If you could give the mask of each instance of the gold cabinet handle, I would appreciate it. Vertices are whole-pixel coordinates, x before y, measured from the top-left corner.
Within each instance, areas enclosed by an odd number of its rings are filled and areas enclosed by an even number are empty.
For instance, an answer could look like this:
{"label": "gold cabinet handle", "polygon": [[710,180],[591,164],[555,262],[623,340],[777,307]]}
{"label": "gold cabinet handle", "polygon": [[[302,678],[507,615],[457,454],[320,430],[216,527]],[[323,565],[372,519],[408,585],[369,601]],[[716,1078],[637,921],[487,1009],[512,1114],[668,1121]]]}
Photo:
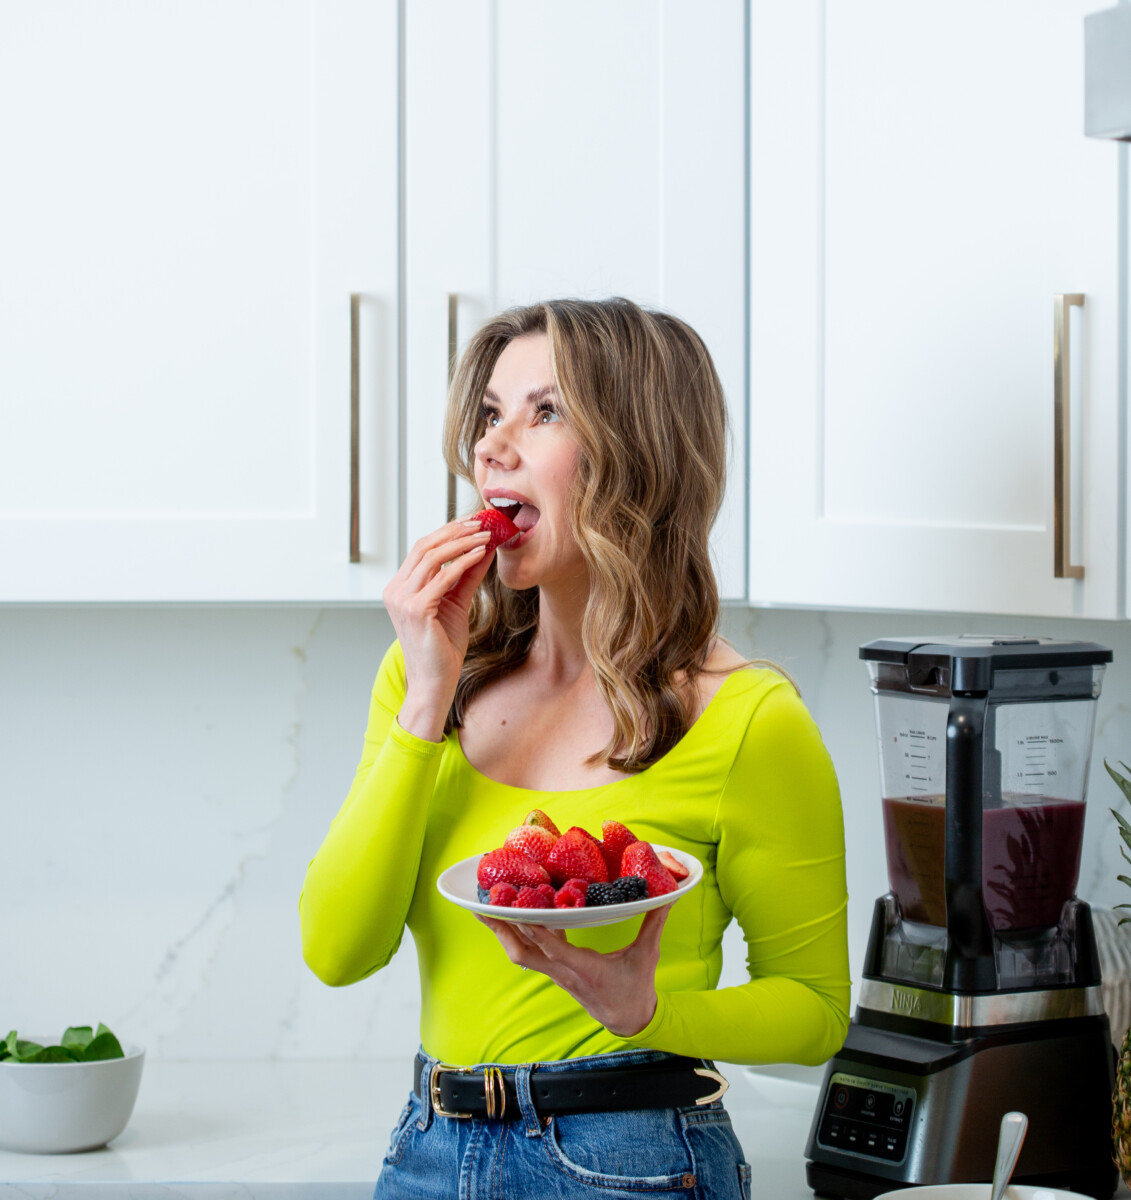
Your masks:
{"label": "gold cabinet handle", "polygon": [[360,294],[351,292],[350,299],[350,532],[349,563],[361,563],[359,518],[360,508],[360,478],[359,463],[360,443],[359,354]]}
{"label": "gold cabinet handle", "polygon": [[1084,306],[1084,294],[1057,294],[1054,299],[1054,575],[1059,578],[1083,579],[1084,566],[1071,563],[1071,531],[1070,508],[1071,478],[1070,437],[1070,395],[1068,311],[1071,306]]}
{"label": "gold cabinet handle", "polygon": [[[458,344],[458,294],[448,293],[448,371],[447,376],[449,389],[454,375]],[[456,479],[450,469],[447,474],[447,521],[454,521],[456,516]]]}

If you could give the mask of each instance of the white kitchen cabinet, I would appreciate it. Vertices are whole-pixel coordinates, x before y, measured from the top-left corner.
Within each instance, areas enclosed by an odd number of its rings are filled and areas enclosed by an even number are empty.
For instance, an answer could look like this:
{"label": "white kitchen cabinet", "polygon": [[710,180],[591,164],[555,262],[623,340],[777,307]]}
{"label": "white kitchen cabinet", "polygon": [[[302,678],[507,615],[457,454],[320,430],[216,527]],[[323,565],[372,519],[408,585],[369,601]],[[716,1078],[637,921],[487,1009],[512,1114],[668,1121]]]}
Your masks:
{"label": "white kitchen cabinet", "polygon": [[[397,9],[392,0],[198,0],[191,4],[5,0],[0,10],[0,398],[0,601],[340,601],[378,598],[397,558]],[[350,559],[351,292],[359,301],[361,563]]]}
{"label": "white kitchen cabinet", "polygon": [[[439,450],[448,358],[449,296],[455,296],[459,347],[488,315],[512,305],[560,297],[598,298],[617,295],[674,312],[696,328],[712,353],[728,397],[732,431],[728,502],[714,533],[713,547],[724,597],[742,598],[745,579],[745,5],[739,0],[702,5],[690,0],[592,0],[531,4],[521,0],[415,0],[406,11],[406,339],[408,544],[446,520],[447,476]],[[460,508],[474,500],[469,491],[460,491]]]}
{"label": "white kitchen cabinet", "polygon": [[[1108,618],[1122,615],[1119,480],[1126,463],[1119,440],[1119,192],[1117,150],[1083,134],[1083,19],[1095,0],[958,0],[942,9],[890,0],[854,0],[852,4],[753,0],[751,27],[751,229],[750,600],[757,604]],[[1080,293],[1085,303],[1070,309],[1071,413],[1071,561],[1084,567],[1082,579],[1054,578],[1054,296]]]}

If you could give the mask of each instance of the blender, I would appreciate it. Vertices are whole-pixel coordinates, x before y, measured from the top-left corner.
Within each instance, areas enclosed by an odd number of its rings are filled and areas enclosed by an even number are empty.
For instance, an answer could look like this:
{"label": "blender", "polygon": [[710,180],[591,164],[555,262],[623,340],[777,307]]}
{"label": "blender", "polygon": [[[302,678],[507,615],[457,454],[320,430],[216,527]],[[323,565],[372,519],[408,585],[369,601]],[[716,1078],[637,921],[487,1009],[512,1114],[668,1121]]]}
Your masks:
{"label": "blender", "polygon": [[861,646],[875,700],[889,892],[875,903],[858,1002],[843,1048],[828,1062],[806,1149],[808,1183],[817,1195],[865,1200],[902,1185],[990,1181],[1000,1120],[1007,1110],[1027,1113],[1030,1128],[1012,1180],[1067,1189],[1105,1200],[1117,1187],[1110,1140],[1115,1051],[1101,997],[1099,961],[1089,906],[1076,898],[1095,710],[1110,649],[1091,643],[1031,637],[961,637],[879,639]]}

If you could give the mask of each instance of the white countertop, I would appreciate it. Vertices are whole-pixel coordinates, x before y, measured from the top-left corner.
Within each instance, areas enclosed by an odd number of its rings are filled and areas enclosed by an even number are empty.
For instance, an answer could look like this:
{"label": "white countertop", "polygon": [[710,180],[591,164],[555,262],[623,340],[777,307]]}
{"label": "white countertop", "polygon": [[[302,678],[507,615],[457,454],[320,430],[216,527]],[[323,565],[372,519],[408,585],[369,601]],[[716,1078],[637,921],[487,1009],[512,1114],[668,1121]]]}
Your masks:
{"label": "white countertop", "polygon": [[[81,1196],[88,1200],[185,1200],[370,1200],[389,1134],[411,1086],[411,1062],[351,1061],[147,1062],[137,1104],[127,1129],[105,1149],[70,1155],[26,1155],[0,1151],[0,1200],[40,1200]],[[747,1158],[754,1167],[758,1195],[776,1200],[813,1200],[805,1179],[804,1147],[817,1094],[814,1084],[750,1076],[744,1068],[719,1065],[732,1084],[725,1101]],[[1131,1195],[1121,1184],[1117,1196]]]}
{"label": "white countertop", "polygon": [[[411,1086],[411,1063],[378,1061],[294,1062],[189,1062],[147,1061],[137,1103],[127,1129],[105,1149],[70,1155],[26,1155],[0,1151],[0,1200],[39,1200],[72,1196],[161,1200],[189,1195],[195,1200],[322,1200],[370,1200],[390,1133]],[[771,1102],[749,1083],[744,1068],[721,1066],[732,1085],[725,1102],[764,1196],[781,1200],[813,1200],[805,1181],[803,1151],[813,1107],[804,1089],[786,1103]]]}

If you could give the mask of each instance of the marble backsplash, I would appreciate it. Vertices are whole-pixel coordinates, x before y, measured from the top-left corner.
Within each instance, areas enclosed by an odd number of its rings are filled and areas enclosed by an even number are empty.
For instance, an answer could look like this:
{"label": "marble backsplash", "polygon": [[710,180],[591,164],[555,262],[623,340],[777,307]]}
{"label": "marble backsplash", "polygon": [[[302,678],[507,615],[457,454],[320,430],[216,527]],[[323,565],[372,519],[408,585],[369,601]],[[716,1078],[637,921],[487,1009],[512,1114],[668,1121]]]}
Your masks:
{"label": "marble backsplash", "polygon": [[[328,989],[306,971],[299,947],[297,900],[303,873],[349,785],[360,749],[373,673],[393,633],[385,613],[375,609],[85,607],[0,609],[0,993],[0,1029],[53,1035],[69,1024],[103,1022],[161,1059],[408,1057],[417,1047],[417,979],[411,937],[385,971],[348,989]],[[1131,761],[1131,623],[732,608],[724,611],[724,632],[742,653],[772,658],[792,673],[823,732],[841,781],[847,830],[852,968],[858,976],[874,899],[886,886],[872,706],[857,647],[874,637],[947,632],[1020,632],[1097,640],[1116,652],[1100,702],[1079,894],[1099,909],[1129,900],[1111,807],[1129,808],[1103,770],[1102,759]],[[734,929],[728,937],[724,983],[743,979],[743,944]]]}

